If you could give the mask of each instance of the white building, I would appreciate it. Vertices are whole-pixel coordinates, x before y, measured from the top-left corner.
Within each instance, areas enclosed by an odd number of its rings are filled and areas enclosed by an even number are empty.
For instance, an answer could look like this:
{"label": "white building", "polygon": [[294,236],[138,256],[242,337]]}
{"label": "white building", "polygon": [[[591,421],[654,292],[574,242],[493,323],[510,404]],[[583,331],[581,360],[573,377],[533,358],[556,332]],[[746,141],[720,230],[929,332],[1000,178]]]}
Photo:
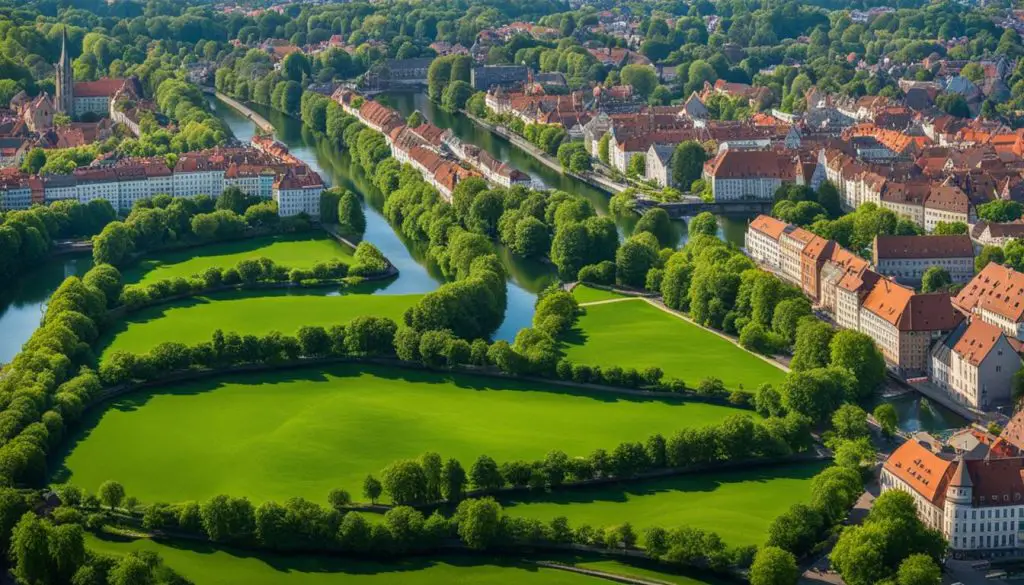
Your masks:
{"label": "white building", "polygon": [[780,272],[782,264],[779,240],[786,229],[790,226],[786,223],[767,215],[759,215],[749,225],[745,237],[745,248],[748,255],[760,265],[773,272]]}
{"label": "white building", "polygon": [[946,270],[954,283],[967,283],[974,275],[974,247],[968,235],[951,235],[949,236],[877,236],[873,243],[873,261],[876,271],[884,275],[893,277],[899,281],[909,283],[919,283],[924,273],[931,267],[938,267]]}
{"label": "white building", "polygon": [[966,315],[978,315],[982,320],[997,326],[1009,337],[1024,341],[1024,284],[1024,274],[991,261],[967,284],[953,300],[953,304]]}
{"label": "white building", "polygon": [[1024,522],[1024,461],[1021,457],[989,458],[970,460],[944,453],[935,453],[917,441],[911,440],[898,447],[883,465],[880,480],[881,491],[901,490],[914,496],[919,517],[926,525],[941,532],[955,557],[1020,554],[1019,522]]}
{"label": "white building", "polygon": [[777,189],[785,182],[795,182],[795,165],[787,164],[787,158],[773,151],[743,150],[725,149],[704,165],[704,179],[710,184],[715,201],[747,200],[772,201]]}

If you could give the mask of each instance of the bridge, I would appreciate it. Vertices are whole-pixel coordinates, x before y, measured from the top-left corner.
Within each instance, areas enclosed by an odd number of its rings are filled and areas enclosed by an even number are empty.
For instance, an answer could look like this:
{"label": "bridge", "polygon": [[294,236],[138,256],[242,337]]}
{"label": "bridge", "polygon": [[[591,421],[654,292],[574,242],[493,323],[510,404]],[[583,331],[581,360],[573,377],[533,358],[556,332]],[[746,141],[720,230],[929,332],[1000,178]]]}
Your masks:
{"label": "bridge", "polygon": [[643,214],[648,208],[659,207],[666,210],[672,219],[681,219],[685,217],[691,217],[703,212],[708,212],[718,215],[728,215],[745,216],[770,213],[773,203],[772,201],[755,200],[723,201],[708,202],[696,196],[684,195],[682,201],[662,202],[639,196],[636,201],[635,210],[638,214]]}

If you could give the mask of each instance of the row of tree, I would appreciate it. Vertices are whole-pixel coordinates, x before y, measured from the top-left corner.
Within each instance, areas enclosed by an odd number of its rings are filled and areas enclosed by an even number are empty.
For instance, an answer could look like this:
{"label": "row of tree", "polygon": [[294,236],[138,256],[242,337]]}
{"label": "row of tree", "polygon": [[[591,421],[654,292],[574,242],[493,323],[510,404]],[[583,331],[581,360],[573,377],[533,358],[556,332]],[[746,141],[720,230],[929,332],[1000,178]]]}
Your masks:
{"label": "row of tree", "polygon": [[228,187],[215,199],[206,195],[190,197],[174,197],[164,194],[136,201],[131,211],[123,221],[112,221],[93,239],[93,257],[95,262],[116,265],[123,265],[145,252],[182,243],[205,243],[242,237],[248,230],[257,229],[291,232],[310,229],[309,217],[302,215],[286,218],[279,218],[276,202],[248,196],[237,187]]}
{"label": "row of tree", "polygon": [[94,200],[84,204],[71,200],[53,202],[46,206],[36,206],[27,210],[0,212],[0,279],[5,283],[5,287],[14,283],[17,276],[38,265],[45,259],[57,240],[89,237],[99,233],[105,226],[116,218],[116,213],[108,201]]}

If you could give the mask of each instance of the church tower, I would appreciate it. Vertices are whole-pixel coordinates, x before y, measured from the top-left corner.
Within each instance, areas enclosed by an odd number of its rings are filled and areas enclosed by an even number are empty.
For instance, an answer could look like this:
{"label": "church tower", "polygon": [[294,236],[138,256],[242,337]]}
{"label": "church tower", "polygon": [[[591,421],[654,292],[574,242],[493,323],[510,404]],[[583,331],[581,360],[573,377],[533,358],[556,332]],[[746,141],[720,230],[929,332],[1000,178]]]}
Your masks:
{"label": "church tower", "polygon": [[73,71],[67,45],[67,28],[65,26],[62,32],[62,49],[60,59],[56,66],[56,111],[69,115],[73,115]]}

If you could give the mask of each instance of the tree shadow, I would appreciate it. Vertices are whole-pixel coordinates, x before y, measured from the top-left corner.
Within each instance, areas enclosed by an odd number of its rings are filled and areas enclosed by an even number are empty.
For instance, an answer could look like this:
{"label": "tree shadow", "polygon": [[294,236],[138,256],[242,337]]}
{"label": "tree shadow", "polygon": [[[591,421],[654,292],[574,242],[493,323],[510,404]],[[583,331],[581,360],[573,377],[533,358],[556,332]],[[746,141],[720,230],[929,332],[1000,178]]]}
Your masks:
{"label": "tree shadow", "polygon": [[498,501],[514,515],[516,506],[543,503],[569,506],[573,505],[605,503],[624,503],[634,498],[675,493],[709,493],[734,483],[766,483],[783,479],[810,480],[829,464],[825,462],[814,462],[757,467],[753,469],[711,470],[670,477],[590,486],[567,486],[551,492],[529,493],[519,493],[500,497]]}
{"label": "tree shadow", "polygon": [[[202,557],[210,557],[216,554],[225,555],[236,561],[258,561],[277,572],[284,573],[336,574],[340,577],[369,576],[390,573],[405,573],[421,571],[445,565],[461,569],[470,569],[486,565],[513,568],[534,572],[542,570],[537,565],[513,559],[501,558],[488,554],[477,554],[466,553],[423,556],[411,556],[394,560],[369,560],[365,558],[278,552],[255,551],[197,541],[161,538],[153,538],[153,542],[161,546]],[[128,544],[136,540],[128,537],[104,534],[96,538],[104,541],[121,544]],[[175,569],[173,559],[167,560],[168,565]],[[211,563],[213,559],[199,559],[203,563]]]}

